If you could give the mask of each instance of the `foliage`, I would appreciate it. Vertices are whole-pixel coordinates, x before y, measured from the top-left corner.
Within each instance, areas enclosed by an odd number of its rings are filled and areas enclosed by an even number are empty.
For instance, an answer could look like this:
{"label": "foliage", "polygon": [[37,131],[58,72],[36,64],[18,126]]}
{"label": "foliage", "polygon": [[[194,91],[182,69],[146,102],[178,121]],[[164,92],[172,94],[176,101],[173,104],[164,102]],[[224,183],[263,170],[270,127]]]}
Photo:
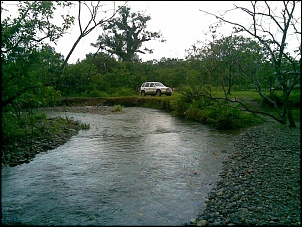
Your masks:
{"label": "foliage", "polygon": [[66,68],[64,73],[61,78],[61,82],[55,87],[61,91],[63,96],[73,96],[87,94],[88,91],[91,92],[99,91],[102,86],[102,75],[97,72],[97,67],[84,61],[83,61],[76,64],[68,65]]}
{"label": "foliage", "polygon": [[91,45],[97,48],[99,48],[109,53],[118,57],[118,60],[125,61],[139,61],[137,53],[152,53],[152,49],[145,48],[143,51],[141,48],[142,44],[153,39],[157,39],[161,37],[161,34],[158,32],[151,32],[146,30],[147,22],[152,18],[149,16],[145,16],[140,13],[130,13],[130,7],[126,6],[119,6],[119,17],[114,18],[114,19],[103,24],[102,27],[105,33],[99,36],[96,43]]}
{"label": "foliage", "polygon": [[[18,7],[19,15],[16,19],[8,17],[1,20],[1,41],[2,79],[2,107],[5,107],[17,99],[25,93],[34,91],[46,85],[49,86],[58,75],[58,66],[62,63],[63,59],[61,55],[55,53],[54,49],[43,42],[48,38],[51,42],[55,42],[63,35],[73,22],[73,18],[69,16],[63,16],[62,24],[59,26],[53,23],[53,13],[57,6],[61,6],[65,7],[71,4],[67,2],[33,1],[35,2],[25,1],[27,2],[20,2]],[[5,9],[1,7],[1,16]]]}
{"label": "foliage", "polygon": [[122,106],[120,105],[114,105],[112,112],[121,112],[122,110]]}
{"label": "foliage", "polygon": [[190,103],[191,103],[191,99],[186,95],[182,95],[172,99],[170,102],[171,107],[173,111],[172,110],[173,115],[180,116],[182,117],[185,116],[185,113],[188,108]]}
{"label": "foliage", "polygon": [[[30,138],[32,139],[37,138],[41,138],[48,139],[52,137],[56,134],[62,133],[69,124],[71,124],[72,119],[64,118],[48,119],[45,114],[36,109],[31,112],[24,112],[17,114],[11,111],[6,112],[2,113],[2,131],[5,132],[2,136],[2,142],[6,144],[6,143],[16,141],[21,141],[26,138]],[[90,128],[90,124],[82,123],[77,121],[73,121],[77,126],[77,130],[85,130]]]}
{"label": "foliage", "polygon": [[[296,108],[300,107],[300,102],[301,96],[299,91],[298,90],[294,90],[292,93],[291,97],[289,101],[289,105]],[[279,106],[285,105],[284,104],[284,97],[281,91],[277,92],[276,90],[275,92],[268,95],[268,97],[272,100]],[[271,107],[272,108],[274,107],[272,103],[267,101],[268,100],[264,99],[262,101],[262,105]]]}
{"label": "foliage", "polygon": [[263,59],[265,59],[265,54],[258,43],[248,38],[241,36],[232,35],[230,36],[221,38],[199,47],[200,42],[192,46],[192,50],[189,50],[188,60],[192,62],[197,66],[199,63],[199,67],[203,72],[203,79],[193,80],[189,85],[204,83],[210,84],[216,86],[225,86],[227,89],[227,94],[231,94],[231,91],[234,86],[244,87],[253,82],[251,78],[257,71],[259,71],[264,64]]}
{"label": "foliage", "polygon": [[121,87],[119,88],[109,89],[108,91],[110,95],[114,97],[125,96],[131,96],[136,95],[136,91],[133,89],[132,89],[125,87]]}
{"label": "foliage", "polygon": [[[269,60],[274,70],[274,79],[282,89],[284,98],[284,103],[281,112],[278,104],[262,93],[262,83],[259,75],[252,76],[253,82],[260,96],[264,99],[273,104],[277,115],[274,119],[283,124],[289,123],[290,127],[296,127],[292,113],[289,98],[294,87],[299,83],[301,75],[301,23],[299,19],[295,17],[295,13],[298,12],[301,7],[301,2],[297,1],[268,2],[256,1],[251,1],[250,4],[251,4],[250,8],[236,6],[231,12],[243,12],[250,19],[247,25],[243,23],[235,21],[231,21],[225,18],[226,14],[220,16],[200,10],[215,17],[221,22],[234,26],[234,33],[245,33],[247,34],[259,42],[269,58],[261,60]],[[294,47],[293,53],[290,51],[288,43],[289,41],[288,37],[293,37],[297,39],[298,45]]]}
{"label": "foliage", "polygon": [[[238,108],[233,107],[226,105],[220,105],[217,101],[213,100],[209,100],[208,98],[202,98],[195,101],[184,110],[183,115],[186,119],[197,121],[202,123],[211,125],[218,129],[231,129],[248,127],[254,125],[260,124],[263,121],[260,117],[253,114],[241,112]],[[182,103],[178,101],[178,105],[183,107]]]}

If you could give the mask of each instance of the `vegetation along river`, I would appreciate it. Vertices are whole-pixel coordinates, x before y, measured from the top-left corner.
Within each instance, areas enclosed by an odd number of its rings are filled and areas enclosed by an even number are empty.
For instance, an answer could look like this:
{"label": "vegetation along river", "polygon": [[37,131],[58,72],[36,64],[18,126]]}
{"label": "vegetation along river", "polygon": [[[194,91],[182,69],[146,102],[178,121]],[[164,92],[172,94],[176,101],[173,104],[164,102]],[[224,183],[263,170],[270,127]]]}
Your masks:
{"label": "vegetation along river", "polygon": [[234,133],[221,132],[196,122],[189,122],[173,117],[167,113],[158,110],[138,107],[125,107],[118,113],[99,114],[91,112],[46,112],[50,116],[66,116],[90,124],[90,129],[81,131],[65,144],[47,152],[38,154],[33,161],[13,167],[7,166],[2,166],[2,197],[2,224],[51,225],[180,225],[197,216],[205,206],[205,202],[207,195],[219,179],[219,173],[222,169],[222,162],[227,158],[229,151],[232,147],[232,140]]}

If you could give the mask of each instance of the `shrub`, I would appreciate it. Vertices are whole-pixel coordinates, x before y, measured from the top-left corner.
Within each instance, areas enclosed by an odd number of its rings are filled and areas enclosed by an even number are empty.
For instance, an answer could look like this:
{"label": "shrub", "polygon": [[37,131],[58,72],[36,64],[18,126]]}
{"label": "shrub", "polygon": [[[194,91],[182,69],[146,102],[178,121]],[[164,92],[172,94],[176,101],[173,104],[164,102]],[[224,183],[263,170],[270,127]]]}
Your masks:
{"label": "shrub", "polygon": [[118,112],[122,111],[122,106],[120,105],[114,105],[114,107],[112,111],[113,112]]}
{"label": "shrub", "polygon": [[97,90],[92,90],[88,92],[87,95],[83,95],[85,96],[92,97],[109,97],[109,95],[105,92]]}
{"label": "shrub", "polygon": [[109,94],[110,92],[111,96],[119,97],[120,96],[131,96],[136,95],[136,91],[132,89],[126,87],[122,87],[120,88],[113,88],[109,89]]}
{"label": "shrub", "polygon": [[186,119],[200,122],[204,124],[208,124],[213,126],[218,129],[231,129],[248,127],[254,125],[256,125],[262,122],[262,120],[259,116],[249,113],[245,113],[236,108],[227,105],[223,105],[219,104],[215,101],[208,99],[208,101],[200,99],[194,102],[185,110],[184,115]]}
{"label": "shrub", "polygon": [[189,102],[190,103],[193,101],[189,100],[188,96],[185,96],[183,95],[176,98],[170,100],[170,107],[172,111],[173,109],[173,114],[177,116],[181,116],[184,117],[185,115],[185,113],[189,106]]}

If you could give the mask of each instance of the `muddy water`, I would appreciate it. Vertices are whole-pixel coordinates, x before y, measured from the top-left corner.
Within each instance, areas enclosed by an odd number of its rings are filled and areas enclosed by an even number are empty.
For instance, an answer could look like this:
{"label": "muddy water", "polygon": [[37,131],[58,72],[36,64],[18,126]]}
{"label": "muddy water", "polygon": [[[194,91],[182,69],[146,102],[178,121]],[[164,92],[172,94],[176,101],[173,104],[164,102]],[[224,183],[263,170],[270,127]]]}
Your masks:
{"label": "muddy water", "polygon": [[231,142],[233,134],[223,133],[198,123],[183,121],[158,110],[143,108],[123,108],[122,113],[101,115],[89,113],[69,113],[47,112],[51,116],[68,116],[90,124],[91,128],[86,131],[81,131],[65,144],[49,152],[37,155],[35,159],[29,163],[13,167],[2,167],[1,181],[2,224],[55,225],[180,225],[196,217],[205,205],[207,194],[219,178],[218,174],[222,168],[222,162],[227,157],[227,153],[221,151],[232,149]]}

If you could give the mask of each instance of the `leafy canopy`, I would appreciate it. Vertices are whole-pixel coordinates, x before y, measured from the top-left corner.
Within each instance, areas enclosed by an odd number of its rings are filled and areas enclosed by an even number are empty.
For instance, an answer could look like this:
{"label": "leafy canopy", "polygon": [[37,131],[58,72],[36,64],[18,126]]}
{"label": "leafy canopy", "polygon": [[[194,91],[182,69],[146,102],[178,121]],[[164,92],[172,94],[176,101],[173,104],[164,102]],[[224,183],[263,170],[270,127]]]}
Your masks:
{"label": "leafy canopy", "polygon": [[140,13],[130,13],[130,7],[125,6],[121,6],[119,9],[119,15],[111,21],[105,22],[102,26],[104,33],[98,37],[97,42],[91,45],[117,57],[120,61],[137,61],[138,59],[137,53],[147,54],[146,53],[152,54],[153,50],[147,48],[141,49],[143,43],[148,41],[157,39],[161,38],[161,32],[151,32],[147,30],[147,22],[152,18],[149,16],[145,16]]}

